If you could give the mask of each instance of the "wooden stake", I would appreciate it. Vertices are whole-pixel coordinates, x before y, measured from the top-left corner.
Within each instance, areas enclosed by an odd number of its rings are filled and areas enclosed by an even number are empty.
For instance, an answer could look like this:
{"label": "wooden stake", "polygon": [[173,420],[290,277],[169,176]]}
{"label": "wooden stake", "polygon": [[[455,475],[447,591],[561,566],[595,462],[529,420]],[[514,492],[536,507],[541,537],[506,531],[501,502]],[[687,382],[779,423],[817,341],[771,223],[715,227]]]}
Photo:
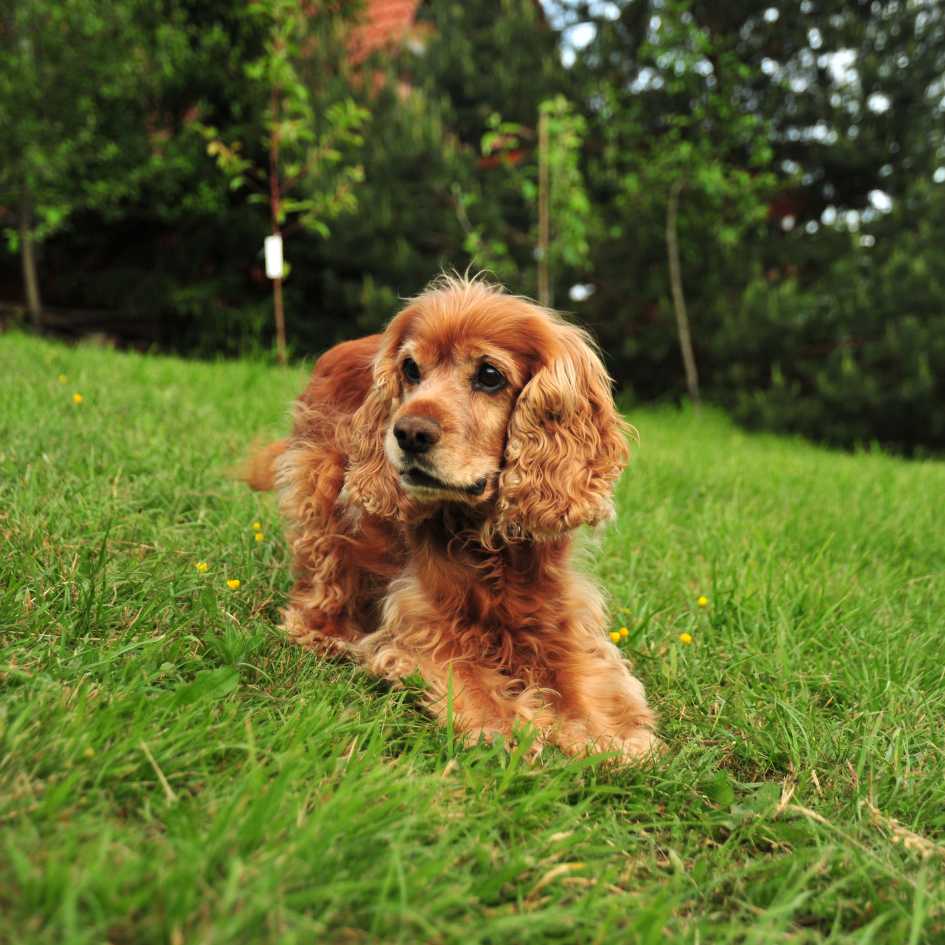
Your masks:
{"label": "wooden stake", "polygon": [[35,251],[32,228],[32,204],[30,192],[25,182],[21,191],[18,224],[22,273],[28,310],[34,327],[40,329],[42,322],[42,307],[36,268]]}
{"label": "wooden stake", "polygon": [[[280,148],[279,119],[281,100],[281,90],[274,85],[271,93],[272,127],[270,145],[270,171],[269,175],[270,193],[270,204],[273,235],[280,235],[281,198],[279,168]],[[282,294],[282,276],[273,279],[273,295],[276,336],[276,352],[278,364],[283,366],[287,363],[285,323]]]}
{"label": "wooden stake", "polygon": [[676,319],[679,343],[685,368],[687,386],[690,398],[697,408],[700,404],[699,379],[692,345],[690,327],[684,297],[678,246],[677,227],[678,203],[682,185],[681,181],[676,181],[671,187],[667,209],[666,238],[671,288]]}
{"label": "wooden stake", "polygon": [[286,336],[282,292],[282,277],[273,280],[274,311],[276,330],[276,351],[278,364],[283,365],[287,364]]}
{"label": "wooden stake", "polygon": [[549,268],[550,223],[549,205],[550,201],[550,191],[548,152],[548,129],[547,116],[543,111],[539,117],[539,182],[538,205],[539,227],[538,262],[538,299],[541,304],[548,307],[552,305]]}

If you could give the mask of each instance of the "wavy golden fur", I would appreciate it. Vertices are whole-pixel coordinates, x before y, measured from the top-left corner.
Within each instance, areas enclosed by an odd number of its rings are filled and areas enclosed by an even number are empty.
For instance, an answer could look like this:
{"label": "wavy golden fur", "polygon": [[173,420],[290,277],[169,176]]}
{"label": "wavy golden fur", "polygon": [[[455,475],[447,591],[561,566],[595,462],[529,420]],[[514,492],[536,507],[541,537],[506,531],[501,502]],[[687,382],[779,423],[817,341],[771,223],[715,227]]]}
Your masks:
{"label": "wavy golden fur", "polygon": [[442,277],[395,316],[384,333],[337,345],[318,360],[309,385],[296,403],[292,436],[257,453],[246,477],[254,487],[276,487],[288,526],[296,580],[283,621],[290,638],[323,653],[353,657],[373,673],[394,681],[418,673],[424,678],[426,703],[433,714],[444,719],[451,699],[454,725],[469,737],[511,738],[517,724],[531,723],[538,747],[547,740],[570,752],[610,749],[623,759],[637,758],[655,748],[654,721],[641,685],[606,635],[606,612],[599,589],[570,565],[572,533],[579,525],[600,523],[613,516],[612,488],[628,458],[627,428],[614,407],[609,379],[588,335],[549,310],[476,279]]}

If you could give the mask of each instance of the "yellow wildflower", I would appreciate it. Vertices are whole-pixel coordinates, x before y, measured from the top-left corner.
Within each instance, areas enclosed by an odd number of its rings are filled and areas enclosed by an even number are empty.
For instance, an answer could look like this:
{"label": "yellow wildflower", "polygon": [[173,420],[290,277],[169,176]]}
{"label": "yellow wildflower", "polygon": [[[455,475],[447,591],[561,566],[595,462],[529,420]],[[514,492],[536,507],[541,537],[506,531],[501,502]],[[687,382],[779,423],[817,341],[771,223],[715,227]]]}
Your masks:
{"label": "yellow wildflower", "polygon": [[91,759],[95,756],[95,750],[90,746],[84,749],[83,753],[84,757]]}
{"label": "yellow wildflower", "polygon": [[265,534],[261,531],[255,531],[255,539],[257,542],[261,542],[265,540]]}
{"label": "yellow wildflower", "polygon": [[625,626],[623,626],[619,629],[618,634],[620,638],[627,638],[629,634],[629,629]]}
{"label": "yellow wildflower", "polygon": [[262,531],[262,524],[258,521],[254,521],[252,524],[252,529],[257,532]]}
{"label": "yellow wildflower", "polygon": [[205,573],[208,571],[209,567],[208,563],[205,561],[200,561],[194,564],[196,569],[199,573]]}
{"label": "yellow wildflower", "polygon": [[236,590],[240,587],[241,583],[239,579],[229,579],[226,583],[228,587],[232,590]]}
{"label": "yellow wildflower", "polygon": [[610,632],[609,636],[614,643],[618,643],[621,638],[621,634],[615,631],[614,632]]}
{"label": "yellow wildflower", "polygon": [[701,608],[704,608],[708,606],[709,602],[708,596],[702,595],[697,598],[696,604]]}
{"label": "yellow wildflower", "polygon": [[74,404],[79,405],[83,402],[84,399],[82,394],[77,392],[72,395],[72,400]]}
{"label": "yellow wildflower", "polygon": [[681,643],[685,645],[691,645],[693,642],[693,638],[691,634],[687,632],[682,632],[678,638]]}

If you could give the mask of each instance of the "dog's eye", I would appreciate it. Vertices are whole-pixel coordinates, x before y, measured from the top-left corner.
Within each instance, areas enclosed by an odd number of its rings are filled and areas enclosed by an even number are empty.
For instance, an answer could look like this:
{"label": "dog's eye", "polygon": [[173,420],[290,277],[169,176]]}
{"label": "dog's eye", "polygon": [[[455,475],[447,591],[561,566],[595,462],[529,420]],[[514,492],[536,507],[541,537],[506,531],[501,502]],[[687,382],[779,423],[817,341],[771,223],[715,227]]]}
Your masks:
{"label": "dog's eye", "polygon": [[488,392],[496,392],[502,389],[506,384],[506,379],[497,369],[488,363],[485,363],[480,366],[474,379],[474,386],[479,389]]}
{"label": "dog's eye", "polygon": [[421,378],[421,373],[418,365],[412,358],[408,358],[403,362],[402,369],[403,375],[409,383],[414,384],[418,383]]}

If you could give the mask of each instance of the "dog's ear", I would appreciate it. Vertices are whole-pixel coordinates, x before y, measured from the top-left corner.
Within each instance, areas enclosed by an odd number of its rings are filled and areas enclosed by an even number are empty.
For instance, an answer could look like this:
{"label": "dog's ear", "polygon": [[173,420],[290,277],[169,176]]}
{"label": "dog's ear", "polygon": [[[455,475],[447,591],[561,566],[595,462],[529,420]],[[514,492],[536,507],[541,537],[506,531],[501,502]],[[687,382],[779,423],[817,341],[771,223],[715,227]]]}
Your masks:
{"label": "dog's ear", "polygon": [[630,429],[615,409],[609,377],[587,334],[576,327],[559,322],[554,325],[554,347],[545,354],[545,361],[522,390],[509,424],[504,470],[500,475],[496,530],[506,537],[554,538],[582,524],[594,524],[613,517],[613,487],[628,459],[627,437]]}
{"label": "dog's ear", "polygon": [[345,482],[348,493],[353,501],[370,513],[384,518],[404,520],[411,503],[400,487],[396,472],[385,454],[384,442],[391,418],[399,403],[401,386],[395,358],[412,315],[410,310],[405,310],[393,319],[382,336],[380,347],[374,361],[372,386],[362,404],[352,417],[349,435],[349,464]]}

